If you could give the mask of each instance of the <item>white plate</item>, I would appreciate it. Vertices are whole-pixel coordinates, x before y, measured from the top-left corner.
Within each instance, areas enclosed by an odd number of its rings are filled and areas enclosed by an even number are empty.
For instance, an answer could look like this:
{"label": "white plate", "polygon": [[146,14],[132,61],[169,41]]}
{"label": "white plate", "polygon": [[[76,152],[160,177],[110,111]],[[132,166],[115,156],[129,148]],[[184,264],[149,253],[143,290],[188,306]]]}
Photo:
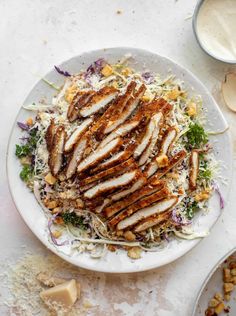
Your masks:
{"label": "white plate", "polygon": [[[197,244],[200,240],[175,240],[169,243],[167,247],[161,252],[147,253],[143,253],[141,259],[133,261],[128,257],[125,251],[119,251],[115,253],[110,252],[103,258],[98,260],[90,258],[88,254],[74,254],[71,256],[66,254],[70,250],[62,248],[57,248],[49,242],[46,230],[46,220],[42,210],[35,199],[33,194],[31,194],[19,177],[20,165],[15,155],[15,144],[19,142],[20,130],[15,124],[12,131],[9,143],[7,162],[8,177],[11,191],[16,206],[27,225],[32,231],[48,248],[61,257],[70,262],[78,266],[92,270],[116,273],[134,272],[147,270],[164,265],[173,261],[185,254]],[[208,128],[212,130],[223,130],[228,126],[221,112],[213,98],[200,81],[186,69],[178,65],[174,62],[166,58],[144,50],[131,48],[113,48],[88,52],[73,58],[61,64],[61,68],[70,72],[75,73],[87,67],[94,61],[103,56],[109,62],[114,63],[128,53],[132,54],[131,66],[140,71],[149,70],[160,74],[165,78],[169,73],[173,73],[178,78],[184,81],[187,89],[190,93],[201,94],[203,103],[207,110],[207,116],[210,122]],[[229,179],[231,175],[232,165],[232,152],[229,131],[219,136],[214,136],[211,140],[214,145],[215,154],[217,159],[222,161],[227,168],[223,170],[224,177]],[[218,196],[214,195],[210,201],[210,207],[211,211],[205,216],[199,216],[195,225],[196,231],[205,231],[211,229],[221,212],[220,210]],[[43,98],[49,101],[56,92],[41,80],[36,85],[29,94],[23,104],[26,105],[37,102]],[[58,74],[55,70],[51,70],[45,77],[49,81],[59,85],[63,83],[64,78]],[[33,113],[20,108],[16,121],[23,121]],[[228,189],[226,186],[219,184],[223,196],[226,196]]]}
{"label": "white plate", "polygon": [[[192,316],[203,316],[208,306],[208,304],[211,299],[214,295],[216,293],[222,293],[223,295],[222,288],[223,290],[222,270],[225,265],[224,263],[226,259],[230,256],[232,256],[236,259],[236,252],[235,248],[232,250],[219,261],[209,274],[204,283],[200,291],[199,292],[195,307],[194,305],[194,308]],[[236,307],[235,292],[233,292],[232,299],[228,302],[225,303],[225,305],[230,307],[230,313],[226,315],[236,315]]]}

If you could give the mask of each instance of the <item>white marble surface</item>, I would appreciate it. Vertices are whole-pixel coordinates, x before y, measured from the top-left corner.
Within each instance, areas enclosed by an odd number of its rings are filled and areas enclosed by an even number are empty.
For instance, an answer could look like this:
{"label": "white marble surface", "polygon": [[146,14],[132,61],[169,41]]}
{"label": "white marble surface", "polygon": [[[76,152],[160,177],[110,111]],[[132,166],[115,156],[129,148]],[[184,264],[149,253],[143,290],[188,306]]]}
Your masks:
{"label": "white marble surface", "polygon": [[[235,114],[227,110],[220,95],[220,84],[226,72],[236,68],[213,60],[202,52],[196,42],[193,35],[190,16],[197,1],[191,0],[92,0],[59,0],[55,1],[51,0],[0,0],[0,71],[1,75],[0,86],[1,95],[0,118],[1,131],[0,136],[0,160],[2,165],[0,184],[0,261],[4,262],[7,258],[17,259],[24,254],[21,246],[25,245],[30,252],[43,254],[47,251],[25,225],[18,214],[9,194],[5,169],[5,159],[9,134],[17,112],[24,98],[39,78],[45,74],[52,66],[81,52],[104,47],[127,46],[144,48],[170,57],[188,68],[201,79],[213,94],[223,111],[229,123],[234,143],[234,153],[236,153],[236,137]],[[78,270],[85,283],[84,293],[89,293],[90,299],[97,308],[88,311],[88,315],[125,315],[190,316],[193,304],[202,283],[214,264],[229,250],[236,245],[236,222],[235,209],[236,197],[232,189],[225,210],[209,236],[188,254],[170,265],[149,272],[132,275],[113,276]],[[235,176],[233,176],[232,188],[236,186]],[[9,315],[5,309],[0,314]],[[117,14],[117,10],[121,10],[121,14]]]}

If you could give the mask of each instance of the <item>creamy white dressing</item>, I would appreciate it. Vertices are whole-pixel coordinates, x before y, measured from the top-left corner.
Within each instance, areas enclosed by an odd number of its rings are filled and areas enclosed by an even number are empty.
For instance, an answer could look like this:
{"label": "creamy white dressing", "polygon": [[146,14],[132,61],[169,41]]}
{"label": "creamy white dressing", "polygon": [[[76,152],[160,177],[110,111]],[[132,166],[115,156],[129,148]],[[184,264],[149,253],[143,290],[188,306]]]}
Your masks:
{"label": "creamy white dressing", "polygon": [[199,13],[197,19],[197,31],[199,39],[203,46],[207,51],[217,58],[233,62],[236,61],[236,0],[205,0],[200,8]]}

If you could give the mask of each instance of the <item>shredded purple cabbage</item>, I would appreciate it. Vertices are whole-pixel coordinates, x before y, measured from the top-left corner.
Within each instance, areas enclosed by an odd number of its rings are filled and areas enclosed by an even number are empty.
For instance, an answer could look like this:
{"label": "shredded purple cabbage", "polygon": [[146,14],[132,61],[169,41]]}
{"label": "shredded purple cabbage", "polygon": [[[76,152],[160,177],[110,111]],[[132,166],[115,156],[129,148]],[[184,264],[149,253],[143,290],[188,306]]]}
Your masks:
{"label": "shredded purple cabbage", "polygon": [[169,238],[167,233],[163,233],[163,235],[162,235],[164,240],[165,240],[169,243],[170,242],[170,238]]}
{"label": "shredded purple cabbage", "polygon": [[225,205],[224,199],[220,191],[218,184],[215,182],[213,182],[213,187],[215,191],[216,191],[219,196],[220,205],[220,209],[223,209]]}
{"label": "shredded purple cabbage", "polygon": [[63,241],[65,242],[59,243],[57,240],[53,235],[51,228],[53,224],[54,220],[55,220],[59,213],[54,214],[49,220],[48,223],[48,227],[50,235],[51,238],[53,243],[57,246],[61,246],[68,245],[69,243],[69,241],[67,240]]}
{"label": "shredded purple cabbage", "polygon": [[102,69],[107,63],[103,58],[99,58],[99,59],[92,63],[87,69],[84,75],[85,80],[90,84],[91,84],[90,76],[91,77],[93,75],[100,75],[100,73]]}
{"label": "shredded purple cabbage", "polygon": [[26,124],[21,122],[17,122],[17,125],[23,130],[28,131],[29,130],[29,126]]}
{"label": "shredded purple cabbage", "polygon": [[149,84],[153,82],[154,80],[154,76],[149,72],[145,72],[144,74],[143,72],[141,76],[147,84]]}
{"label": "shredded purple cabbage", "polygon": [[68,71],[64,71],[59,68],[58,66],[54,65],[55,70],[60,74],[66,77],[70,77],[71,75]]}
{"label": "shredded purple cabbage", "polygon": [[193,222],[189,221],[183,221],[183,219],[180,214],[177,214],[176,209],[173,209],[172,213],[172,217],[171,218],[174,223],[180,226],[184,226],[189,225]]}
{"label": "shredded purple cabbage", "polygon": [[53,191],[50,185],[46,183],[44,190],[45,192],[49,193],[53,192]]}
{"label": "shredded purple cabbage", "polygon": [[19,139],[23,142],[27,142],[29,139],[29,137],[20,137]]}

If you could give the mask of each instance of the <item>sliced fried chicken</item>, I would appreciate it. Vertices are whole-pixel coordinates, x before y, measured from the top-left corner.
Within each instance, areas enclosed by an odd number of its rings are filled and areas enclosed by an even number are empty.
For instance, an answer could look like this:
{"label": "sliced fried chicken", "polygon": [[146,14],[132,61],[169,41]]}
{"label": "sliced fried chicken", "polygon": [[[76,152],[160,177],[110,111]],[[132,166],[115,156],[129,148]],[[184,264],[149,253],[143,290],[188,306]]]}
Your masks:
{"label": "sliced fried chicken", "polygon": [[181,163],[186,156],[186,151],[184,150],[182,150],[179,152],[174,156],[170,159],[168,166],[157,171],[152,177],[160,178],[166,174],[172,169],[175,167],[180,163]]}
{"label": "sliced fried chicken", "polygon": [[67,179],[71,178],[75,173],[77,168],[78,164],[82,159],[85,148],[86,150],[87,142],[87,138],[84,136],[78,140],[71,155],[69,162],[66,168],[65,174]]}
{"label": "sliced fried chicken", "polygon": [[152,227],[167,221],[170,217],[171,216],[171,212],[167,210],[162,213],[155,215],[149,217],[143,220],[137,224],[134,228],[134,232],[136,232],[138,233]]}
{"label": "sliced fried chicken", "polygon": [[[143,152],[139,160],[139,164],[140,166],[145,164],[150,156],[151,156],[156,145],[158,141],[159,136],[159,132],[161,124],[166,115],[167,115],[172,108],[172,106],[165,100],[161,98],[156,100],[155,100],[150,103],[148,111],[152,114],[153,108],[158,112],[154,117],[156,118],[155,123],[156,127],[146,148]],[[158,111],[154,108],[158,106]],[[138,150],[138,149],[139,148],[135,149]],[[141,148],[141,143],[140,146]]]}
{"label": "sliced fried chicken", "polygon": [[47,144],[47,148],[50,153],[51,150],[53,145],[53,141],[56,130],[56,126],[54,120],[55,119],[51,119],[50,124],[47,129],[45,136],[46,144]]}
{"label": "sliced fried chicken", "polygon": [[69,105],[67,112],[67,117],[69,121],[72,115],[72,113],[75,109],[75,107],[77,103],[82,95],[81,91],[78,91],[73,98],[71,103]]}
{"label": "sliced fried chicken", "polygon": [[192,191],[196,189],[197,184],[197,180],[199,168],[199,151],[197,150],[192,150],[189,161],[190,166],[189,183],[189,187]]}
{"label": "sliced fried chicken", "polygon": [[142,220],[149,217],[153,215],[159,214],[166,211],[170,209],[175,205],[176,205],[178,201],[178,197],[174,195],[170,197],[160,201],[157,203],[148,207],[142,209],[136,212],[129,217],[119,222],[116,228],[119,230],[127,229],[128,227],[133,226]]}
{"label": "sliced fried chicken", "polygon": [[161,110],[163,114],[163,115],[167,115],[173,108],[173,106],[164,99],[162,98],[160,98],[159,101],[161,105]]}
{"label": "sliced fried chicken", "polygon": [[145,164],[148,159],[151,155],[156,144],[158,140],[160,127],[160,124],[163,117],[163,114],[160,112],[155,115],[154,115],[152,119],[154,122],[155,126],[149,143],[147,147],[143,152],[139,160],[139,165],[141,165]]}
{"label": "sliced fried chicken", "polygon": [[170,127],[167,131],[162,142],[160,151],[157,156],[153,157],[153,158],[150,162],[146,167],[145,170],[147,177],[149,177],[152,175],[160,168],[159,163],[157,158],[164,154],[164,155],[167,154],[168,151],[170,147],[173,143],[177,135],[177,132],[175,128],[174,127]]}
{"label": "sliced fried chicken", "polygon": [[115,174],[117,175],[118,174],[123,171],[125,171],[128,167],[128,169],[133,168],[137,169],[138,167],[133,158],[131,158],[115,166],[105,170],[99,173],[89,177],[85,179],[80,182],[80,186],[85,186],[91,183],[99,181],[111,176]]}
{"label": "sliced fried chicken", "polygon": [[[95,167],[94,169],[90,170],[90,173],[93,174],[101,171],[105,169],[110,168],[128,159],[132,156],[134,149],[136,146],[135,144],[131,144],[125,148],[123,151],[119,151],[103,162],[102,162]],[[99,149],[98,147],[97,151]]]}
{"label": "sliced fried chicken", "polygon": [[77,143],[79,139],[82,135],[92,123],[94,121],[90,118],[89,118],[87,119],[86,119],[77,127],[76,128],[66,141],[64,151],[67,153],[71,151],[76,143]]}
{"label": "sliced fried chicken", "polygon": [[165,198],[169,195],[169,191],[168,188],[164,187],[163,189],[152,194],[147,197],[143,198],[132,204],[110,220],[108,224],[109,224],[110,227],[114,227],[121,221],[130,216],[139,210],[147,207],[151,205],[156,202]]}
{"label": "sliced fried chicken", "polygon": [[104,113],[99,120],[93,130],[95,134],[95,138],[99,140],[101,140],[104,134],[104,131],[110,119],[122,111],[125,106],[127,102],[134,93],[136,85],[137,84],[133,81],[127,86],[126,91],[123,95],[118,96],[118,98],[106,109]]}
{"label": "sliced fried chicken", "polygon": [[81,108],[79,112],[81,116],[86,117],[87,117],[99,111],[104,108],[116,97],[118,93],[117,89],[116,89],[112,87],[105,87],[101,89],[98,92],[94,93],[87,103]]}
{"label": "sliced fried chicken", "polygon": [[117,201],[136,191],[145,185],[147,180],[146,179],[143,175],[140,175],[140,177],[130,188],[123,190],[120,191],[112,195],[111,195],[110,199],[113,201]]}
{"label": "sliced fried chicken", "polygon": [[73,99],[68,109],[67,113],[67,117],[70,122],[72,122],[76,120],[80,115],[79,110],[90,100],[94,93],[94,91],[88,91],[84,93],[82,93],[81,91],[77,93]]}
{"label": "sliced fried chicken", "polygon": [[122,137],[129,133],[131,131],[138,126],[140,122],[138,121],[132,121],[124,124],[119,127],[111,133],[105,138],[103,140],[100,144],[99,147],[102,147],[108,143],[112,140],[118,137],[118,136],[122,136]]}
{"label": "sliced fried chicken", "polygon": [[155,122],[152,118],[146,128],[146,130],[142,139],[138,146],[136,148],[134,152],[134,157],[135,159],[139,157],[144,151],[149,144],[151,140],[153,133],[155,129]]}
{"label": "sliced fried chicken", "polygon": [[147,164],[144,170],[146,177],[148,178],[150,177],[158,170],[159,166],[158,162],[156,161],[156,157],[154,157],[148,165]]}
{"label": "sliced fried chicken", "polygon": [[137,83],[135,81],[131,81],[128,85],[126,89],[126,91],[122,96],[123,102],[119,103],[119,108],[118,106],[114,108],[113,113],[112,111],[112,116],[109,117],[111,118],[117,115],[122,112],[123,112],[124,108],[125,108],[127,103],[130,98],[134,96],[135,92],[135,87],[136,89]]}
{"label": "sliced fried chicken", "polygon": [[140,172],[139,170],[132,170],[134,171],[127,172],[119,176],[100,183],[97,185],[93,187],[84,193],[84,197],[87,199],[93,199],[100,195],[102,195],[105,193],[113,191],[120,188],[120,187],[125,186],[132,182],[136,179]]}
{"label": "sliced fried chicken", "polygon": [[123,124],[118,127],[113,131],[101,142],[99,146],[103,146],[118,136],[124,136],[131,132],[134,129],[145,119],[150,118],[150,117],[161,109],[163,105],[161,101],[158,99],[156,99],[151,102],[146,104],[145,102],[141,105],[140,105],[137,111],[134,116],[133,116],[129,119]]}
{"label": "sliced fried chicken", "polygon": [[160,180],[160,181],[155,180],[157,179],[153,179],[153,180],[149,182],[143,187],[142,187],[133,193],[121,200],[116,202],[109,206],[108,206],[104,209],[104,213],[106,217],[110,217],[114,215],[123,209],[134,203],[142,198],[147,196],[160,190],[165,186],[165,182]]}
{"label": "sliced fried chicken", "polygon": [[166,132],[161,145],[160,152],[162,154],[167,154],[176,137],[177,137],[177,131],[175,127],[169,127]]}
{"label": "sliced fried chicken", "polygon": [[141,174],[139,178],[134,183],[131,187],[126,189],[122,189],[110,195],[106,199],[102,201],[101,205],[100,205],[96,208],[96,212],[99,213],[101,213],[106,206],[110,204],[114,201],[117,201],[127,196],[136,191],[144,185],[146,184],[146,178]]}
{"label": "sliced fried chicken", "polygon": [[104,131],[105,134],[107,134],[111,132],[126,121],[130,115],[131,115],[138,105],[141,99],[144,94],[146,89],[145,85],[141,85],[141,86],[138,90],[134,95],[134,96],[129,99],[122,112],[120,112],[116,115],[112,116],[108,122],[108,123]]}
{"label": "sliced fried chicken", "polygon": [[151,160],[151,161],[146,167],[144,170],[144,174],[145,174],[147,178],[149,178],[154,174],[159,174],[160,177],[167,173],[168,172],[179,163],[186,157],[186,151],[184,150],[182,150],[179,152],[173,157],[169,160],[168,166],[159,170],[158,172],[158,169],[162,167],[160,167],[160,163],[158,158],[160,157],[159,154]]}
{"label": "sliced fried chicken", "polygon": [[82,172],[91,167],[97,164],[101,161],[112,155],[115,151],[118,151],[122,144],[122,139],[120,138],[116,138],[105,146],[96,150],[80,162],[77,169],[78,172]]}
{"label": "sliced fried chicken", "polygon": [[53,143],[50,151],[49,156],[48,164],[50,168],[51,172],[53,176],[57,176],[60,170],[62,165],[63,157],[64,145],[66,137],[66,133],[64,128],[63,126],[59,126],[56,131],[53,139]]}
{"label": "sliced fried chicken", "polygon": [[[108,159],[101,163],[93,169],[91,171],[92,175],[94,173],[100,172],[100,170],[103,170],[111,167],[117,164],[118,164],[127,158],[128,156],[127,152],[125,151],[121,151],[113,155]],[[132,155],[130,154],[128,155],[130,156]]]}

